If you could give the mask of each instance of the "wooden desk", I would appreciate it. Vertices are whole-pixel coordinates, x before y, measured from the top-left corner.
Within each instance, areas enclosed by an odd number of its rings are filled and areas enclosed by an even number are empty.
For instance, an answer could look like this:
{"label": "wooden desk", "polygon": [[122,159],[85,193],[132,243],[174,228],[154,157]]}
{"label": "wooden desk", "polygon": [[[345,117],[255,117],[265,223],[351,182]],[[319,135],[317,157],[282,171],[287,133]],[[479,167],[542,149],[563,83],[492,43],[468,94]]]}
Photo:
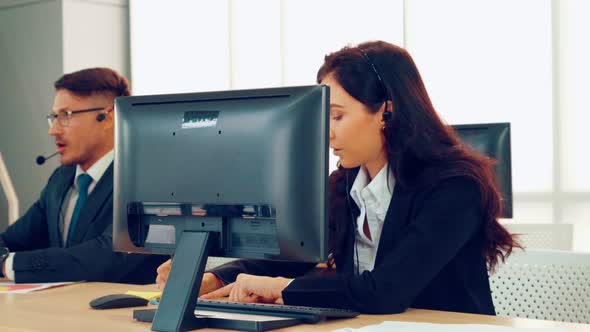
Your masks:
{"label": "wooden desk", "polygon": [[[147,291],[157,290],[155,285],[140,286],[120,284],[96,283],[80,283],[28,294],[0,294],[0,332],[60,331],[80,331],[84,332],[101,331],[150,331],[150,324],[138,322],[132,319],[132,309],[93,310],[89,308],[88,302],[97,297],[109,294],[122,293],[128,290]],[[312,325],[300,325],[282,330],[285,331],[327,331],[339,328],[348,327],[358,328],[366,325],[379,323],[383,321],[412,321],[417,322],[491,324],[521,327],[562,327],[568,332],[590,332],[590,325],[523,319],[515,319],[478,315],[411,309],[404,313],[396,315],[363,315],[353,319],[332,321],[327,323]]]}

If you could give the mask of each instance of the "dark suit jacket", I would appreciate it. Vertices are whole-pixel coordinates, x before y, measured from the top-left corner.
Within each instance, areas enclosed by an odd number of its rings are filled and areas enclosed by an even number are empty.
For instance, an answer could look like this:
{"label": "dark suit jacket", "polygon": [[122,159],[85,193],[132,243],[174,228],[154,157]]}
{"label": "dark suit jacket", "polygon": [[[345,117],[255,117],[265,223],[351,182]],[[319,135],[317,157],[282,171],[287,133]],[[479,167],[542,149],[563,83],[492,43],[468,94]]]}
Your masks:
{"label": "dark suit jacket", "polygon": [[[485,242],[484,223],[480,206],[480,193],[476,183],[465,178],[456,177],[436,183],[409,189],[396,185],[385,219],[373,271],[365,271],[359,275],[354,274],[353,247],[354,233],[352,226],[348,228],[346,245],[341,254],[335,256],[337,273],[330,275],[310,275],[297,277],[282,293],[285,304],[310,306],[351,308],[363,313],[402,313],[407,307],[495,315],[488,278],[483,248]],[[307,264],[255,261],[251,260],[228,263],[212,271],[225,282],[232,282],[240,272],[261,275],[296,277],[311,267]]]}
{"label": "dark suit jacket", "polygon": [[167,257],[121,253],[112,251],[113,187],[113,165],[111,164],[87,199],[71,238],[71,243],[67,248],[63,245],[60,221],[60,213],[63,201],[74,180],[76,168],[62,166],[56,169],[49,179],[39,198],[24,215],[0,235],[0,246],[7,246],[11,252],[16,252],[13,263],[16,282],[22,283],[31,282],[76,281],[80,280],[131,283],[154,283],[157,266],[164,261]]}

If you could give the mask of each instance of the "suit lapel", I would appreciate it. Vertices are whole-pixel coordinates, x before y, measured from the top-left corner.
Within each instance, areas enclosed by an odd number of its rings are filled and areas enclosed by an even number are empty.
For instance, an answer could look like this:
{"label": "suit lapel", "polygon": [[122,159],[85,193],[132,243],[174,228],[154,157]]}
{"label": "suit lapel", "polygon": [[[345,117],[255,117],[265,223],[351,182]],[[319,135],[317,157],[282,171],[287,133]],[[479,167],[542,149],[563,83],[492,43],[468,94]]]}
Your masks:
{"label": "suit lapel", "polygon": [[[347,212],[345,215],[345,221],[347,225],[346,230],[343,247],[341,254],[336,256],[336,266],[338,273],[348,274],[349,273],[354,273],[354,266],[355,262],[354,251],[354,243],[356,234],[356,230],[354,229],[353,222],[352,218],[357,218],[359,213],[353,212],[349,212],[350,210],[355,211],[353,208],[348,206],[348,203],[354,204],[353,199],[348,199],[345,207]],[[351,216],[350,214],[354,214]]]}
{"label": "suit lapel", "polygon": [[[415,192],[409,189],[403,189],[400,185],[396,185],[387,211],[379,243],[375,265],[379,265],[385,254],[391,251],[397,241],[395,239],[399,235],[402,228],[406,225],[411,206],[411,202]],[[345,245],[341,261],[336,263],[339,273],[354,273],[354,242],[355,232],[354,228],[350,226],[347,233]]]}
{"label": "suit lapel", "polygon": [[339,273],[354,273],[354,246],[353,248],[355,233],[353,228],[350,224],[345,238],[345,243],[342,258],[341,262],[337,262],[337,269],[339,269]]}
{"label": "suit lapel", "polygon": [[414,192],[410,190],[402,188],[400,185],[396,185],[388,208],[383,227],[378,247],[375,265],[380,264],[385,254],[391,252],[397,242],[396,239],[400,233],[402,228],[406,225],[408,216],[411,206],[411,202]]}
{"label": "suit lapel", "polygon": [[82,208],[75,228],[71,238],[71,244],[78,244],[84,237],[84,236],[89,229],[90,224],[94,221],[100,209],[108,198],[112,197],[113,185],[113,164],[111,163],[90,195]]}
{"label": "suit lapel", "polygon": [[63,167],[63,173],[56,187],[55,195],[53,195],[51,203],[48,207],[48,210],[50,214],[48,218],[48,228],[50,235],[50,242],[52,246],[63,246],[62,236],[63,228],[63,220],[61,217],[62,208],[68,192],[73,183],[75,175],[75,167]]}

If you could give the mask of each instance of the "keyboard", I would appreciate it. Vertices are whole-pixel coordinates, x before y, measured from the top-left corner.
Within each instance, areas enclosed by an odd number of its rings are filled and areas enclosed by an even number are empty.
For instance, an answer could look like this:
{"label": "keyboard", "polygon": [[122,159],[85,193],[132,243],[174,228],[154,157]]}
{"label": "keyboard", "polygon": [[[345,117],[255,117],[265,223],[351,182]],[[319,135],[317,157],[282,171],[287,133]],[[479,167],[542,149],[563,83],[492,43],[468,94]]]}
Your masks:
{"label": "keyboard", "polygon": [[275,304],[255,303],[246,303],[199,299],[197,303],[196,310],[204,310],[228,312],[247,314],[287,317],[297,318],[306,323],[315,323],[323,321],[327,319],[336,318],[350,318],[358,316],[359,312],[347,309],[326,308]]}
{"label": "keyboard", "polygon": [[[317,323],[327,319],[340,318],[350,318],[358,316],[360,313],[352,310],[342,309],[312,307],[257,303],[244,303],[199,299],[195,310],[213,311],[235,313],[255,315],[293,318],[302,323]],[[134,318],[140,321],[147,322],[152,322],[156,309],[141,309],[134,311]],[[240,328],[246,330],[251,330],[246,328]],[[215,326],[220,328],[223,326]]]}

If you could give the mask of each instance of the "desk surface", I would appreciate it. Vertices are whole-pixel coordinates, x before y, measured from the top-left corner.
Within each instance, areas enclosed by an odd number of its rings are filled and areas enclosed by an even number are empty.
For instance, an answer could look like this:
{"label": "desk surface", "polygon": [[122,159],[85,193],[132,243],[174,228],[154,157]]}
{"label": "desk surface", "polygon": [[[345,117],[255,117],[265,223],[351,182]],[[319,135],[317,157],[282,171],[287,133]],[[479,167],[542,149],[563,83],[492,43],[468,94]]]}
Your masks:
{"label": "desk surface", "polygon": [[[85,332],[100,331],[150,331],[150,324],[138,322],[132,319],[132,309],[93,310],[88,307],[89,301],[97,297],[109,294],[122,293],[128,290],[147,291],[157,290],[155,285],[140,286],[132,285],[100,283],[80,283],[28,294],[0,294],[0,332],[60,331],[81,331]],[[560,327],[569,332],[590,332],[590,325],[566,323],[525,319],[517,319],[436,311],[411,309],[404,313],[396,315],[362,315],[356,318],[313,325],[299,325],[281,331],[324,331],[347,327],[359,328],[366,325],[379,323],[383,321],[406,321],[456,324],[460,323],[504,325],[518,327]]]}

